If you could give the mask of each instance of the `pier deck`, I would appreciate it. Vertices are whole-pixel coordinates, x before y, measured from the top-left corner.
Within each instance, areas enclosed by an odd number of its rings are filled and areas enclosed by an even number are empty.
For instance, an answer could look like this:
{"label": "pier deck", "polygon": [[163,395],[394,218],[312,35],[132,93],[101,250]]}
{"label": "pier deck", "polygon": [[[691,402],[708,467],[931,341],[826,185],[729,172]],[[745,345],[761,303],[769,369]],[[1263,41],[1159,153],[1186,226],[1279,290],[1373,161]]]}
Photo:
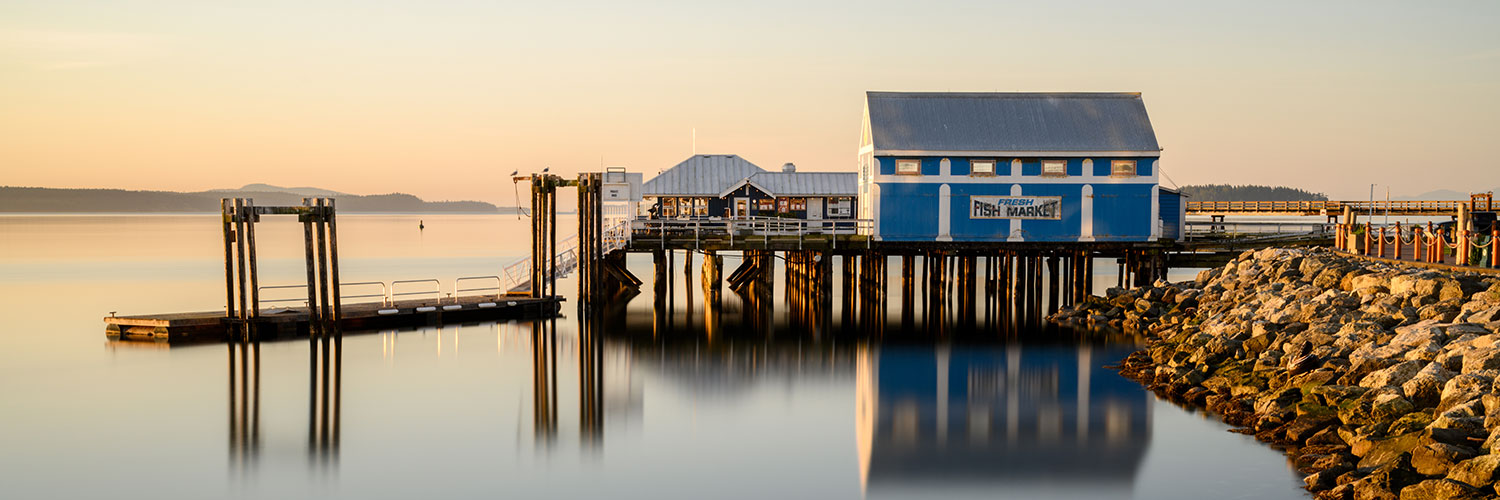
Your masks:
{"label": "pier deck", "polygon": [[[343,318],[338,325],[345,331],[361,331],[406,326],[417,326],[485,320],[541,317],[555,315],[560,309],[561,297],[534,298],[520,295],[478,295],[450,298],[401,300],[390,303],[353,303],[343,305]],[[111,338],[165,342],[222,341],[227,339],[232,327],[245,320],[225,317],[223,310],[198,312],[104,317],[106,333]],[[257,338],[265,340],[305,335],[308,328],[308,308],[300,307],[263,309],[260,316],[248,320],[254,329]]]}

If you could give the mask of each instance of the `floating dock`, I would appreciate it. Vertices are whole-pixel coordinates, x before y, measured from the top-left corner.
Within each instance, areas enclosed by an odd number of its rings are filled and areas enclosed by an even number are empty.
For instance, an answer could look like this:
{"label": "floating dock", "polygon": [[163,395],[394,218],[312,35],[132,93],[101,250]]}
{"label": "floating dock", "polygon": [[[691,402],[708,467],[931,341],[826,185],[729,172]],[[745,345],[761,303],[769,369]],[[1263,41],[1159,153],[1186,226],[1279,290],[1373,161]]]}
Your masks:
{"label": "floating dock", "polygon": [[[425,326],[502,319],[520,319],[552,317],[560,311],[561,297],[534,298],[520,295],[483,295],[458,297],[450,299],[403,300],[388,304],[378,303],[362,303],[344,304],[338,326],[344,332],[365,331],[411,326]],[[238,333],[242,322],[248,322],[257,339],[268,340],[307,336],[309,331],[309,312],[306,306],[263,310],[259,316],[246,320],[226,317],[224,311],[215,311],[105,317],[106,333],[110,338],[125,340],[143,340],[161,342],[229,341],[231,332]]]}

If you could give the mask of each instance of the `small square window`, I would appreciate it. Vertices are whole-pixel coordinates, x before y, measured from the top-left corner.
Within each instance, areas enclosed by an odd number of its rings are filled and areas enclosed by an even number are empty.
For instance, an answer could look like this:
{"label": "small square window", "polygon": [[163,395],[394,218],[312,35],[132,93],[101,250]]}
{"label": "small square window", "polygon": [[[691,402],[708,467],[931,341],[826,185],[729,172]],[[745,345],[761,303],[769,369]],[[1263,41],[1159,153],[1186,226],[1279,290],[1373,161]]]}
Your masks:
{"label": "small square window", "polygon": [[1052,177],[1063,177],[1067,176],[1067,166],[1065,160],[1042,160],[1042,175]]}
{"label": "small square window", "polygon": [[995,174],[995,160],[975,160],[971,162],[971,176],[990,176]]}
{"label": "small square window", "polygon": [[1111,166],[1111,176],[1120,177],[1132,177],[1137,175],[1136,162],[1135,160],[1113,160]]}
{"label": "small square window", "polygon": [[901,159],[896,161],[896,173],[902,175],[920,175],[920,161],[913,159]]}

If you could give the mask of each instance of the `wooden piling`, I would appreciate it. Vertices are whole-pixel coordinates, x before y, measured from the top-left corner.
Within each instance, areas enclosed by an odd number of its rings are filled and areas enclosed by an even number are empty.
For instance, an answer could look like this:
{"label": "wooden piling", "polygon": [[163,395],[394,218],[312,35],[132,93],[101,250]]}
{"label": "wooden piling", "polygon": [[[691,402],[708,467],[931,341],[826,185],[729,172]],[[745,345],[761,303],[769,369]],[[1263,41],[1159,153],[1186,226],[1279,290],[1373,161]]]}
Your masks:
{"label": "wooden piling", "polygon": [[303,198],[303,206],[309,208],[308,213],[301,216],[303,220],[306,276],[306,280],[308,296],[308,314],[309,336],[314,337],[321,335],[320,320],[318,310],[316,270],[314,246],[315,242],[313,225],[315,220],[311,213],[312,202],[310,198]]}
{"label": "wooden piling", "polygon": [[224,251],[226,298],[226,318],[233,318],[237,316],[235,304],[234,279],[234,259],[233,252],[235,235],[232,223],[231,200],[224,197],[221,201],[221,209]]}

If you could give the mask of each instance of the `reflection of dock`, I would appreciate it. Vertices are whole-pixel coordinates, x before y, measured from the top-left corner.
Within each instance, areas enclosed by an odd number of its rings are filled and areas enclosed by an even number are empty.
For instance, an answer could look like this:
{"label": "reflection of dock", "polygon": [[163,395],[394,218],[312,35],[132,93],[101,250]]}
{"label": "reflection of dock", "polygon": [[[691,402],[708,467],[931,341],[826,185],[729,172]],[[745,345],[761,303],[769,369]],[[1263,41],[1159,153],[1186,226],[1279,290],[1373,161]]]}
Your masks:
{"label": "reflection of dock", "polygon": [[858,357],[856,391],[856,425],[862,484],[868,486],[932,481],[1007,482],[1130,484],[1140,465],[1150,438],[1148,394],[1125,379],[1094,369],[1100,360],[1123,355],[1106,348],[1064,346],[1046,347],[1012,345],[991,349],[952,349],[946,346],[863,348]]}

